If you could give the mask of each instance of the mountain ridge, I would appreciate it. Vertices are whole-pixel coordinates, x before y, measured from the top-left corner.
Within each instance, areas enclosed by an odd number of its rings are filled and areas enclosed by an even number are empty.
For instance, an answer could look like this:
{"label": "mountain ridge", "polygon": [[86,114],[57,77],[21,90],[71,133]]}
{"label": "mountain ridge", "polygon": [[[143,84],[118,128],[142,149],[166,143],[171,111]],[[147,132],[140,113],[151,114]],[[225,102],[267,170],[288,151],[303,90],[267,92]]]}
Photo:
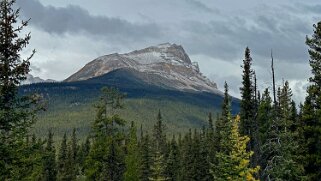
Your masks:
{"label": "mountain ridge", "polygon": [[[192,62],[182,46],[180,45],[166,43],[164,44],[160,44],[156,46],[152,46],[139,50],[135,50],[131,52],[123,54],[115,53],[99,57],[88,63],[80,70],[66,79],[65,82],[69,82],[85,80],[105,74],[117,69],[125,68],[134,70],[138,73],[153,75],[158,75],[160,80],[157,82],[162,82],[165,87],[181,90],[203,91],[222,94],[217,88],[217,85],[201,74],[197,62]],[[151,83],[143,79],[141,80],[144,81]]]}

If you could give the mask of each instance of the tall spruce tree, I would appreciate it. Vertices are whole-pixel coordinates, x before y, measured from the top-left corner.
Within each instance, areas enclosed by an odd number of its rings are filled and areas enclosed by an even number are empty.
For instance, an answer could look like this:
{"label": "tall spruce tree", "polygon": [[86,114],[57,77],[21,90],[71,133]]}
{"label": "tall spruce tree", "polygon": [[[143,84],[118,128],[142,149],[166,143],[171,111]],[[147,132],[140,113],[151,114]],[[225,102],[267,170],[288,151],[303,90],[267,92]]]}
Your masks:
{"label": "tall spruce tree", "polygon": [[312,70],[312,77],[309,78],[310,84],[307,90],[308,95],[307,95],[303,109],[303,120],[305,125],[304,130],[304,134],[306,142],[307,151],[306,156],[306,160],[307,164],[306,166],[306,170],[311,180],[316,180],[321,178],[321,115],[321,47],[321,22],[317,22],[314,26],[313,36],[306,38],[306,43],[309,47],[309,51],[310,59],[309,63]]}
{"label": "tall spruce tree", "polygon": [[166,161],[167,157],[165,157],[166,155],[166,145],[167,147],[166,141],[166,137],[165,130],[166,126],[163,122],[162,116],[160,110],[159,111],[157,116],[157,120],[154,126],[153,133],[153,163],[151,166],[152,176],[149,178],[152,180],[158,180],[167,179],[165,172],[166,166]]}
{"label": "tall spruce tree", "polygon": [[163,121],[163,120],[160,109],[157,115],[157,120],[154,126],[153,131],[153,137],[154,149],[160,151],[161,154],[165,154],[166,150],[166,133],[165,135],[166,126]]}
{"label": "tall spruce tree", "polygon": [[68,156],[70,168],[70,173],[72,180],[74,180],[76,179],[79,172],[78,154],[79,149],[77,148],[79,147],[78,144],[76,132],[76,131],[75,127],[72,132],[71,139],[69,143],[69,156]]}
{"label": "tall spruce tree", "polygon": [[127,154],[125,158],[126,170],[124,174],[124,180],[127,181],[138,181],[139,179],[139,175],[140,161],[141,161],[140,157],[138,144],[137,137],[137,130],[136,126],[134,122],[131,123],[131,124],[129,136],[129,140],[127,146]]}
{"label": "tall spruce tree", "polygon": [[53,138],[53,134],[51,130],[49,130],[48,135],[47,142],[43,159],[43,180],[50,181],[54,181],[57,179],[57,175],[56,152],[54,145]]}
{"label": "tall spruce tree", "polygon": [[26,167],[30,167],[30,163],[25,163],[23,158],[30,157],[30,154],[25,147],[27,145],[23,143],[29,128],[30,128],[35,119],[34,114],[37,107],[35,107],[38,97],[39,96],[19,97],[17,88],[21,81],[26,79],[26,75],[30,71],[29,67],[31,59],[35,51],[33,51],[31,55],[25,59],[20,58],[21,52],[29,43],[30,37],[31,39],[30,33],[22,37],[20,33],[28,25],[28,21],[23,21],[18,24],[19,13],[19,9],[14,9],[15,0],[2,0],[0,3],[0,71],[0,150],[0,180],[20,180],[31,174]]}
{"label": "tall spruce tree", "polygon": [[174,135],[171,141],[169,146],[170,148],[169,156],[168,156],[166,164],[166,169],[165,174],[166,172],[166,178],[171,181],[175,181],[178,180],[179,176],[180,161],[178,144],[177,143],[175,136]]}
{"label": "tall spruce tree", "polygon": [[[243,67],[242,83],[242,87],[240,88],[241,92],[241,97],[242,97],[240,106],[241,112],[240,110],[241,121],[240,128],[241,134],[246,135],[252,137],[253,131],[253,116],[254,104],[253,97],[254,93],[253,86],[253,82],[252,78],[253,74],[253,70],[251,69],[252,63],[252,59],[250,55],[250,49],[247,47],[245,50],[245,59],[243,60],[243,64],[242,69]],[[252,148],[251,144],[250,143],[250,148]]]}
{"label": "tall spruce tree", "polygon": [[[257,151],[256,149],[258,148],[257,141],[258,136],[257,138],[258,131],[257,133],[256,113],[257,103],[256,99],[255,86],[253,82],[254,76],[254,72],[251,67],[252,65],[252,59],[250,53],[250,49],[247,47],[245,50],[245,58],[243,61],[243,65],[242,86],[240,89],[241,93],[240,114],[241,119],[240,126],[240,132],[242,135],[246,135],[250,137],[250,140],[248,144],[248,150]],[[252,166],[257,165],[258,161],[258,155],[254,155],[251,159],[251,164]]]}
{"label": "tall spruce tree", "polygon": [[181,158],[180,164],[181,166],[180,171],[180,175],[179,180],[188,180],[191,178],[193,178],[193,172],[190,171],[193,170],[194,163],[193,156],[193,145],[192,132],[190,128],[189,131],[187,134],[186,133],[182,141],[181,146],[180,152]]}
{"label": "tall spruce tree", "polygon": [[[230,132],[228,125],[232,115],[231,114],[231,102],[230,97],[228,93],[229,89],[228,90],[228,85],[225,81],[224,90],[224,97],[222,105],[222,114],[220,118],[220,119],[217,120],[215,124],[214,143],[215,144],[214,151],[215,152],[214,155],[218,152],[227,152],[230,150],[226,150],[224,145],[221,145],[221,140],[229,134],[229,130]],[[215,160],[216,157],[215,156],[213,164],[215,164],[218,162],[216,161]]]}
{"label": "tall spruce tree", "polygon": [[93,143],[86,161],[85,168],[85,172],[88,179],[95,180],[122,180],[125,169],[125,162],[123,145],[124,139],[124,135],[120,128],[124,126],[125,120],[120,117],[118,110],[123,107],[122,101],[124,97],[124,94],[120,93],[117,89],[113,88],[102,88],[102,94],[100,100],[96,106],[96,118],[93,123],[92,128]]}
{"label": "tall spruce tree", "polygon": [[148,181],[152,174],[151,168],[152,162],[152,158],[151,143],[149,135],[147,133],[146,135],[142,134],[141,138],[140,151],[141,157],[140,164],[141,162],[140,170],[139,174],[140,174],[139,178],[143,181]]}
{"label": "tall spruce tree", "polygon": [[258,145],[260,149],[259,158],[259,164],[262,169],[260,169],[260,178],[264,180],[262,177],[263,173],[261,172],[265,171],[265,170],[267,163],[267,157],[269,156],[269,152],[265,152],[267,148],[262,146],[267,143],[267,139],[269,138],[270,128],[272,123],[273,113],[274,112],[272,104],[272,98],[270,97],[270,93],[268,89],[265,89],[265,90],[262,95],[258,109],[258,114],[257,118],[258,124]]}
{"label": "tall spruce tree", "polygon": [[58,155],[58,165],[57,163],[58,169],[58,177],[57,175],[58,180],[65,181],[71,180],[70,173],[70,164],[68,159],[69,159],[68,149],[67,140],[67,135],[68,134],[64,133],[63,139],[62,139],[59,152]]}
{"label": "tall spruce tree", "polygon": [[258,173],[259,167],[251,168],[249,164],[251,155],[252,157],[253,151],[246,151],[246,146],[250,138],[247,136],[241,136],[239,132],[239,121],[240,119],[238,115],[236,119],[229,119],[228,127],[230,130],[228,134],[222,139],[220,144],[225,146],[228,152],[223,152],[221,151],[217,153],[216,158],[217,156],[218,164],[212,165],[211,172],[215,180],[221,181],[230,180],[256,180],[254,175]]}

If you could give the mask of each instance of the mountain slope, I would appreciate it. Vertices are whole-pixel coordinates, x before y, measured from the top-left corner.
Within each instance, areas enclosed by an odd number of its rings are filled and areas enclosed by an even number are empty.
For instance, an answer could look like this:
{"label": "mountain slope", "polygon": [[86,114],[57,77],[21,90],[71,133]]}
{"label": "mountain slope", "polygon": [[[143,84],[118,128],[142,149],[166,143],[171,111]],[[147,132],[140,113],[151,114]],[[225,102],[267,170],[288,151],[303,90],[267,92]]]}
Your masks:
{"label": "mountain slope", "polygon": [[[85,80],[105,74],[118,69],[126,68],[138,72],[135,74],[142,74],[144,82],[179,90],[196,91],[203,91],[215,93],[222,93],[217,89],[217,85],[201,74],[197,63],[192,63],[182,46],[179,45],[166,43],[156,46],[149,47],[141,50],[137,50],[126,54],[119,54],[117,53],[100,57],[87,64],[80,70],[65,80],[67,82],[71,82]],[[154,80],[148,79],[149,76],[157,77],[158,77],[155,84]],[[161,84],[157,83],[161,82]]]}

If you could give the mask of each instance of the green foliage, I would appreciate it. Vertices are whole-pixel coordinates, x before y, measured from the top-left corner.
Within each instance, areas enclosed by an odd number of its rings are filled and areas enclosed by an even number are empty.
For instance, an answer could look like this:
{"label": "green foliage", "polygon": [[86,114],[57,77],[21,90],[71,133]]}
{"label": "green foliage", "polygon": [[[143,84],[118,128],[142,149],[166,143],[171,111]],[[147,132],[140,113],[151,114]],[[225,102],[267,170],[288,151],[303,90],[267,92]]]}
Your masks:
{"label": "green foliage", "polygon": [[302,118],[304,122],[304,135],[307,149],[306,154],[306,170],[311,180],[318,180],[321,176],[321,145],[321,96],[321,48],[320,50],[321,42],[321,22],[318,22],[314,27],[314,32],[312,37],[306,37],[306,43],[309,47],[310,63],[312,70],[312,77],[310,77],[310,84],[307,90],[308,95],[307,96],[304,105]]}
{"label": "green foliage", "polygon": [[[243,64],[242,69],[243,67],[242,83],[242,87],[240,88],[242,100],[241,98],[240,110],[240,114],[241,120],[240,130],[243,135],[249,135],[252,139],[253,127],[253,118],[254,102],[253,98],[254,94],[253,83],[253,71],[251,68],[252,63],[252,59],[250,55],[250,49],[247,47],[245,51],[245,59],[243,60]],[[250,145],[250,149],[252,148]]]}
{"label": "green foliage", "polygon": [[57,175],[58,180],[67,181],[67,180],[71,180],[71,174],[70,176],[71,171],[69,159],[70,155],[71,156],[68,152],[67,137],[66,133],[65,133],[61,142],[60,148],[58,156],[58,177]]}
{"label": "green foliage", "polygon": [[124,174],[124,180],[127,181],[138,181],[139,179],[139,173],[140,169],[139,169],[141,162],[140,164],[141,159],[140,157],[138,144],[137,137],[137,130],[136,125],[132,122],[129,134],[129,138],[128,142],[126,146],[127,150],[127,153],[125,157],[126,170]]}
{"label": "green foliage", "polygon": [[168,178],[168,180],[173,181],[178,180],[179,176],[180,162],[179,148],[177,144],[177,142],[175,137],[174,135],[169,145],[169,155],[167,159],[166,166],[165,174],[166,172],[166,178]]}
{"label": "green foliage", "polygon": [[167,146],[166,141],[166,134],[165,132],[166,126],[163,122],[162,117],[160,110],[159,111],[157,116],[157,120],[154,126],[153,133],[153,140],[152,144],[153,150],[153,163],[151,166],[151,175],[150,180],[159,180],[159,181],[168,179],[165,172],[166,166],[166,146]]}
{"label": "green foliage", "polygon": [[124,136],[120,129],[124,125],[125,121],[116,113],[118,109],[122,108],[122,100],[124,96],[117,90],[113,88],[102,88],[102,95],[100,100],[96,106],[96,118],[94,122],[92,127],[93,133],[93,144],[87,159],[85,168],[85,172],[88,179],[95,180],[122,180],[123,175],[125,168],[125,162],[123,146]]}
{"label": "green foliage", "polygon": [[57,174],[56,153],[55,146],[54,148],[53,134],[51,130],[49,130],[47,141],[47,143],[44,154],[43,159],[42,157],[43,163],[43,179],[47,181],[55,181],[57,178]]}
{"label": "green foliage", "polygon": [[140,180],[144,181],[148,181],[149,179],[152,175],[151,167],[152,163],[152,158],[151,143],[149,135],[147,134],[148,135],[143,135],[141,136],[140,151],[141,157],[140,164],[141,162],[140,171],[140,177],[139,175]]}
{"label": "green foliage", "polygon": [[230,131],[228,135],[222,139],[220,144],[226,146],[229,152],[221,152],[223,151],[218,152],[216,156],[218,160],[217,164],[212,166],[211,172],[215,180],[245,180],[256,180],[254,176],[259,171],[259,167],[252,168],[251,169],[249,165],[250,159],[253,153],[252,151],[248,152],[246,150],[247,143],[249,142],[249,136],[240,136],[239,131],[239,116],[237,118],[229,121],[229,125]]}
{"label": "green foliage", "polygon": [[26,143],[25,143],[28,131],[35,120],[35,113],[38,109],[37,104],[39,96],[28,96],[22,97],[18,96],[18,87],[21,81],[26,79],[26,75],[29,71],[30,60],[34,53],[34,50],[31,55],[25,59],[20,58],[21,51],[29,44],[30,37],[30,33],[22,37],[20,33],[28,24],[28,21],[22,21],[22,23],[18,23],[19,15],[19,10],[15,9],[14,10],[15,0],[4,0],[0,2],[0,33],[0,85],[0,153],[1,157],[0,162],[0,180],[17,180],[28,179],[29,176],[33,174],[30,164],[33,164],[36,158],[32,156],[32,148]]}
{"label": "green foliage", "polygon": [[[291,129],[295,123],[295,120],[292,120],[293,116],[292,100],[291,98],[292,94],[287,81],[286,81],[283,87],[279,89],[278,104],[276,108],[271,111],[272,115],[270,117],[269,112],[265,112],[266,110],[261,112],[262,116],[259,118],[264,118],[264,114],[269,119],[266,119],[267,123],[266,132],[262,138],[262,149],[261,162],[263,170],[262,173],[262,179],[283,180],[301,180],[305,179],[304,174],[304,169],[302,164],[300,161],[299,152],[297,151],[299,148],[299,143],[297,139],[298,131]],[[273,106],[265,104],[271,102],[268,96],[267,98],[262,98],[261,104],[261,108]],[[269,100],[266,102],[262,100]]]}

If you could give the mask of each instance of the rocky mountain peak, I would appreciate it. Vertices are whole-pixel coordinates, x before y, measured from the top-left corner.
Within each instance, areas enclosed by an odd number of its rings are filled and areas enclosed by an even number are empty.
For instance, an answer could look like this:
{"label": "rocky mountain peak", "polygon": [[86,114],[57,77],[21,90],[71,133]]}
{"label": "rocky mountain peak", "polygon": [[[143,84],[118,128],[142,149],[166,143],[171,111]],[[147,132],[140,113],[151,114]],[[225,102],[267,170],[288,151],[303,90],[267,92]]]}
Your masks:
{"label": "rocky mountain peak", "polygon": [[84,80],[103,75],[118,69],[127,69],[142,73],[142,74],[157,75],[158,79],[162,79],[162,80],[151,82],[145,75],[146,80],[141,80],[154,84],[159,81],[164,86],[182,90],[191,90],[198,91],[217,92],[217,85],[201,74],[198,64],[196,62],[192,62],[182,46],[168,43],[164,43],[155,46],[151,46],[140,50],[136,50],[125,54],[120,54],[116,53],[100,57],[87,64],[80,70],[65,80],[68,82]]}
{"label": "rocky mountain peak", "polygon": [[145,48],[141,50],[136,50],[125,55],[130,56],[137,56],[152,54],[159,54],[159,57],[164,58],[162,59],[168,62],[175,61],[186,64],[191,65],[192,63],[189,57],[186,53],[184,49],[181,45],[172,44],[168,43],[164,43],[156,46],[152,46]]}

